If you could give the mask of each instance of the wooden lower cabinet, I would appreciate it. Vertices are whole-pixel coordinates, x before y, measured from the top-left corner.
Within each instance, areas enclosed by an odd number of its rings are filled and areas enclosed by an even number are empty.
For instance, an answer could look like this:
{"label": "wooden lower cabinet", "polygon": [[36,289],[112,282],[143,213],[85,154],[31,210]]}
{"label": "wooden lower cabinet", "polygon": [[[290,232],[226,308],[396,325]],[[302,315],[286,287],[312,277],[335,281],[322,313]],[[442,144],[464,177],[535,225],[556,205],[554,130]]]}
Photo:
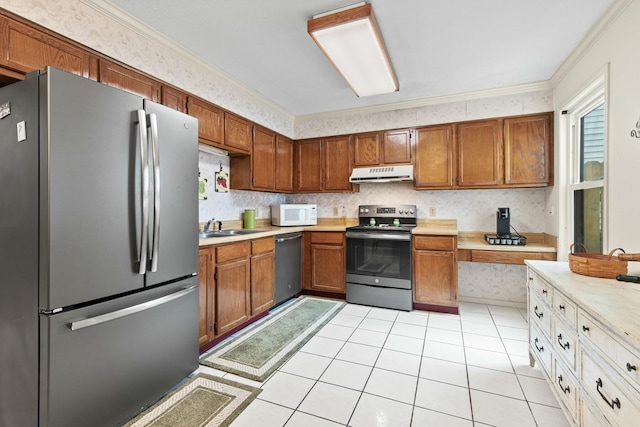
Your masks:
{"label": "wooden lower cabinet", "polygon": [[269,310],[275,303],[275,243],[273,237],[264,237],[266,238],[256,239],[251,241],[252,248],[251,263],[251,315],[255,316]]}
{"label": "wooden lower cabinet", "polygon": [[303,242],[303,257],[304,273],[303,288],[314,291],[342,294],[346,293],[346,267],[345,232],[307,232]]}
{"label": "wooden lower cabinet", "polygon": [[441,307],[445,311],[457,312],[458,303],[457,264],[456,250],[457,244],[455,236],[438,236],[416,235],[413,239],[413,284],[414,304],[422,304],[427,305],[431,308]]}
{"label": "wooden lower cabinet", "polygon": [[220,335],[240,325],[249,319],[250,311],[250,241],[239,242],[216,247],[216,334]]}
{"label": "wooden lower cabinet", "polygon": [[215,321],[215,293],[214,264],[213,247],[208,246],[199,249],[199,345],[204,345],[213,339],[215,335],[215,331],[214,327]]}

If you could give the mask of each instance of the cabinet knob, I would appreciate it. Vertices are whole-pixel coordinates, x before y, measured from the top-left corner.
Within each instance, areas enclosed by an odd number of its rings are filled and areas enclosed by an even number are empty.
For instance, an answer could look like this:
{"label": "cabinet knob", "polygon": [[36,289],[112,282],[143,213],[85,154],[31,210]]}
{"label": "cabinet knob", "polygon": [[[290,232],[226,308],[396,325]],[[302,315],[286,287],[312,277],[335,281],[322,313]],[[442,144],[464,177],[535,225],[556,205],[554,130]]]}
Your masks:
{"label": "cabinet knob", "polygon": [[565,306],[560,304],[559,307],[560,310],[564,310],[565,308]]}
{"label": "cabinet knob", "polygon": [[542,292],[543,294],[547,294],[547,290],[545,289],[543,289]]}
{"label": "cabinet knob", "polygon": [[582,329],[585,333],[586,332],[590,330],[589,327],[588,328],[585,324],[584,326],[583,324]]}
{"label": "cabinet knob", "polygon": [[636,369],[638,368],[634,365],[631,365],[631,364],[627,362],[626,365],[626,367],[629,372],[634,371],[638,370]]}

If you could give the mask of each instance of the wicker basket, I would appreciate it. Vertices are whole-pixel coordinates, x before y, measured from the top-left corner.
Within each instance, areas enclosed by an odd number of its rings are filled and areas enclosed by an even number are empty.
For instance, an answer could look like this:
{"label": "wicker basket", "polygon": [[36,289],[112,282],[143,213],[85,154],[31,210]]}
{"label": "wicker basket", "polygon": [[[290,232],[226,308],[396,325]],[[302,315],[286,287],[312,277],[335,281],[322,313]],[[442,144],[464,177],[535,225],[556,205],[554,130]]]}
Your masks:
{"label": "wicker basket", "polygon": [[573,249],[576,244],[572,244],[570,248],[570,252],[568,257],[570,270],[575,273],[588,276],[604,278],[615,279],[618,274],[627,274],[627,261],[619,258],[613,254],[617,251],[625,252],[622,248],[617,248],[610,251],[608,255],[598,254],[592,254],[586,253],[586,249],[583,245],[579,244],[585,253],[574,253]]}

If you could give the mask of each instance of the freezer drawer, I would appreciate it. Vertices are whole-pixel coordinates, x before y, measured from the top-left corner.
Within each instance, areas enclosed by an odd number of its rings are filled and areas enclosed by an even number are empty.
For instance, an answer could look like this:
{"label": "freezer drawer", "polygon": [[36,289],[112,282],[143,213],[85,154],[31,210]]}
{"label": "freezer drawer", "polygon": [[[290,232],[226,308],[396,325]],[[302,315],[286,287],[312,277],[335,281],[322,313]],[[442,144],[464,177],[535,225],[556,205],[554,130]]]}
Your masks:
{"label": "freezer drawer", "polygon": [[51,316],[41,316],[41,358],[40,427],[85,426],[111,426],[119,424],[154,402],[198,367],[198,282],[195,278],[156,288],[115,300]]}

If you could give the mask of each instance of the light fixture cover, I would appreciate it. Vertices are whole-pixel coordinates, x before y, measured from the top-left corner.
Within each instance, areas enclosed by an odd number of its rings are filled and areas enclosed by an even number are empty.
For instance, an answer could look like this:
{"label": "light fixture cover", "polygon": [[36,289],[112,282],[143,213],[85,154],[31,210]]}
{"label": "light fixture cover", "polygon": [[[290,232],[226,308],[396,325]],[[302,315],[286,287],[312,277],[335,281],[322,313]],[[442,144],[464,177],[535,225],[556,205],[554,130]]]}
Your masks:
{"label": "light fixture cover", "polygon": [[358,96],[366,96],[394,92],[399,89],[397,80],[373,14],[370,4],[361,3],[353,7],[318,16],[308,21],[308,32],[313,39]]}

